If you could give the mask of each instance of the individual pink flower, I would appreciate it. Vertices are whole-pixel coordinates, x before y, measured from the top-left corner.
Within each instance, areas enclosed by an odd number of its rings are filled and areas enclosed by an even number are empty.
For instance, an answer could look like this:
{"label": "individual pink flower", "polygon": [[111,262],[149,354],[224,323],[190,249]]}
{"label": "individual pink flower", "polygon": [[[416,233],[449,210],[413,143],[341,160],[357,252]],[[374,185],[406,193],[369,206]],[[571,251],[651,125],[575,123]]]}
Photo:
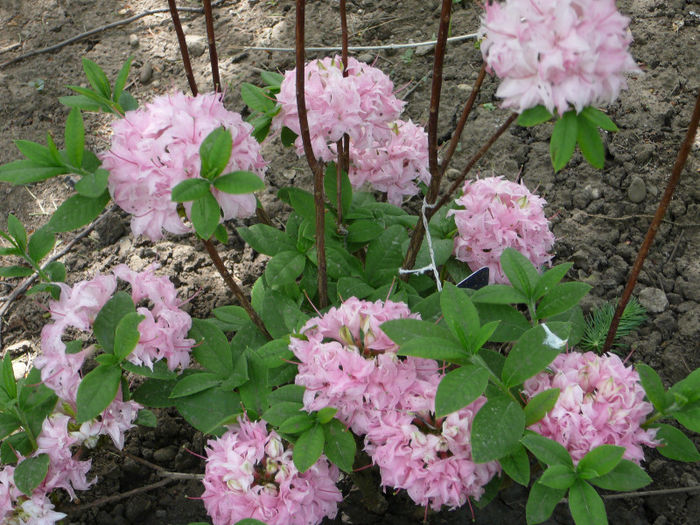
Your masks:
{"label": "individual pink flower", "polygon": [[500,265],[501,254],[508,247],[514,248],[526,257],[537,267],[549,262],[553,256],[549,253],[554,243],[554,237],[549,228],[549,223],[544,214],[543,207],[546,203],[544,199],[532,193],[523,185],[508,181],[499,176],[466,182],[463,188],[463,195],[455,201],[464,209],[450,210],[447,215],[454,215],[458,233],[454,241],[454,252],[457,259],[467,263],[473,271],[485,266],[489,267],[489,283],[509,283]]}
{"label": "individual pink flower", "polygon": [[[243,170],[255,172],[262,180],[266,164],[260,153],[260,146],[252,136],[252,126],[244,122],[239,114],[225,110],[220,93],[210,93],[192,97],[177,93],[158,97],[142,108],[127,112],[124,118],[114,122],[111,149],[101,155],[103,167],[109,171],[109,190],[115,202],[132,215],[131,227],[135,235],[144,234],[152,240],[163,238],[162,229],[178,234],[190,231],[178,215],[176,203],[171,200],[171,192],[174,186],[186,179],[198,177],[200,172],[199,147],[209,133],[222,126],[231,132],[233,139],[232,154],[224,172]],[[213,194],[223,210],[223,220],[250,216],[255,212],[256,200],[253,194],[231,195],[214,190]]]}
{"label": "individual pink flower", "polygon": [[[368,430],[365,440],[365,450],[379,467],[382,486],[405,490],[415,503],[438,510],[444,505],[454,508],[462,506],[470,496],[478,500],[484,492],[484,487],[500,470],[498,462],[474,463],[471,454],[470,438],[472,422],[476,413],[486,403],[486,398],[482,396],[468,406],[440,420],[435,419],[430,410],[418,411],[411,413],[396,411],[384,411]],[[433,406],[437,386],[425,394]]]}
{"label": "individual pink flower", "polygon": [[91,280],[78,282],[72,287],[64,283],[54,283],[60,287],[61,291],[59,301],[49,301],[49,310],[55,323],[64,326],[70,326],[84,331],[89,329],[96,316],[104,305],[112,296],[116,288],[116,279],[109,275],[99,275]]}
{"label": "individual pink flower", "polygon": [[303,473],[298,472],[292,460],[292,450],[285,450],[280,436],[274,431],[268,432],[264,421],[252,422],[242,415],[236,425],[230,426],[228,431],[218,439],[209,441],[207,449],[207,460],[203,482],[205,489],[201,497],[214,525],[229,525],[245,518],[253,518],[271,525],[312,525],[320,523],[326,517],[334,518],[337,512],[337,505],[343,498],[335,483],[339,477],[338,469],[322,456],[310,469]]}
{"label": "individual pink flower", "polygon": [[66,514],[54,511],[54,506],[49,499],[47,494],[37,490],[32,496],[24,501],[15,510],[16,520],[8,522],[14,525],[15,523],[19,525],[53,525],[67,516]]}
{"label": "individual pink flower", "polygon": [[[305,65],[305,98],[312,145],[315,156],[324,161],[331,161],[336,156],[334,144],[347,133],[356,147],[363,148],[382,138],[388,139],[390,132],[389,124],[399,117],[404,103],[394,96],[394,87],[389,77],[378,69],[348,57],[348,75],[344,78],[341,57],[337,57],[311,61]],[[296,96],[296,70],[286,71],[277,99],[282,108],[273,120],[273,130],[285,126],[300,135]],[[298,154],[303,156],[303,144],[300,136],[296,138],[295,146]]]}
{"label": "individual pink flower", "polygon": [[386,192],[388,202],[399,206],[405,198],[416,195],[419,191],[416,181],[428,183],[430,178],[428,167],[428,137],[424,129],[410,121],[395,121],[390,128],[392,132],[388,137],[383,137],[369,144],[368,148],[362,149],[351,143],[350,154],[351,164],[349,172],[349,178],[353,188],[358,188],[367,182],[377,190]]}
{"label": "individual pink flower", "polygon": [[479,34],[484,37],[480,47],[487,66],[502,80],[496,95],[504,99],[503,106],[521,112],[542,103],[550,112],[557,111],[561,115],[573,107],[578,112],[588,105],[612,103],[627,86],[624,73],[640,71],[628,51],[632,38],[628,30],[629,19],[618,12],[614,0],[507,0],[503,2],[486,2]]}
{"label": "individual pink flower", "polygon": [[359,434],[366,433],[378,411],[411,409],[426,405],[421,394],[439,381],[436,362],[412,357],[401,360],[396,356],[397,345],[379,328],[383,322],[394,319],[417,318],[404,303],[362,301],[352,296],[337,308],[333,307],[323,316],[309,319],[298,336],[291,337],[290,348],[300,361],[295,383],[305,386],[304,406],[307,411],[316,411],[328,406],[338,409],[336,417]]}
{"label": "individual pink flower", "polygon": [[555,406],[541,420],[530,427],[534,431],[563,445],[570,453],[576,464],[590,450],[605,444],[625,447],[624,458],[640,463],[644,456],[641,446],[657,447],[654,429],[643,430],[641,426],[653,409],[652,405],[644,400],[645,394],[640,382],[638,373],[631,367],[626,367],[618,356],[610,354],[598,356],[592,352],[570,352],[558,356],[548,368],[552,371],[543,372],[524,382],[523,393],[530,398],[543,391],[552,388],[559,388],[561,392]]}
{"label": "individual pink flower", "polygon": [[14,467],[10,465],[5,465],[0,471],[0,522],[5,523],[4,519],[12,512],[15,506],[15,503],[22,494],[16,486],[14,482]]}
{"label": "individual pink flower", "polygon": [[123,401],[121,391],[119,391],[116,397],[102,413],[99,428],[100,434],[109,435],[117,448],[120,450],[124,447],[124,435],[127,430],[134,427],[138,412],[143,406],[134,401]]}

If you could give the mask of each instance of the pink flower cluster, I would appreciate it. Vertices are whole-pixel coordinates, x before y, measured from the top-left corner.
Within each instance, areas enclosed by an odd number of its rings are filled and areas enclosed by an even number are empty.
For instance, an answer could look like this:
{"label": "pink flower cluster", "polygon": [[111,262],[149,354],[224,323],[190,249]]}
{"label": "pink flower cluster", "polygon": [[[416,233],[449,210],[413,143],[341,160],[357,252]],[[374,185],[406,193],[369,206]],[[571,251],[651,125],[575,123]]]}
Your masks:
{"label": "pink flower cluster", "polygon": [[[331,161],[335,155],[333,144],[347,133],[357,149],[370,147],[375,140],[389,138],[389,124],[398,118],[405,103],[393,95],[394,86],[389,77],[380,70],[349,57],[347,70],[349,76],[343,77],[342,59],[337,56],[311,61],[305,65],[305,99],[314,155],[324,161]],[[274,130],[285,126],[300,135],[300,130],[296,96],[296,69],[285,73],[277,99],[282,107],[273,121]],[[295,143],[298,155],[303,155],[303,143],[299,135]]]}
{"label": "pink flower cluster", "polygon": [[508,181],[499,176],[466,182],[463,188],[463,195],[455,200],[463,209],[449,210],[448,215],[454,215],[458,233],[454,241],[454,251],[456,258],[468,264],[473,271],[488,265],[490,272],[490,283],[507,283],[508,281],[500,266],[500,258],[503,251],[508,247],[514,248],[525,256],[536,266],[540,266],[551,261],[552,255],[548,253],[554,243],[554,237],[549,228],[549,223],[544,215],[543,206],[547,203],[544,199],[532,193],[523,185]]}
{"label": "pink flower cluster", "polygon": [[379,327],[383,322],[396,319],[417,318],[405,304],[386,301],[366,302],[353,297],[347,300],[339,308],[331,308],[325,315],[309,320],[298,336],[292,337],[290,348],[301,362],[295,383],[305,386],[304,407],[311,412],[329,406],[337,409],[336,417],[358,434],[365,435],[365,449],[380,469],[383,485],[407,490],[410,497],[417,503],[439,509],[443,504],[455,507],[464,504],[468,496],[480,497],[484,486],[499,470],[497,463],[475,464],[472,459],[469,438],[473,416],[485,401],[480,400],[437,423],[433,415],[435,395],[442,376],[436,361],[411,357],[400,360],[396,354],[397,347]]}
{"label": "pink flower cluster", "polygon": [[19,491],[14,482],[14,473],[15,467],[9,465],[0,470],[0,523],[11,525],[53,525],[66,516],[66,514],[54,511],[54,506],[44,491],[39,489],[35,490],[30,498]]}
{"label": "pink flower cluster", "polygon": [[631,367],[626,367],[618,356],[610,354],[599,356],[591,352],[582,353],[571,352],[559,355],[549,367],[551,372],[543,372],[525,382],[524,392],[529,398],[547,389],[558,388],[562,391],[554,407],[542,420],[530,427],[534,431],[558,442],[567,448],[575,462],[579,461],[585,454],[597,446],[606,444],[626,447],[624,458],[639,463],[644,457],[641,445],[656,447],[655,429],[643,430],[641,425],[653,410],[652,405],[644,400],[645,394],[640,382],[638,373]]}
{"label": "pink flower cluster", "polygon": [[350,153],[351,164],[349,174],[349,178],[353,188],[359,188],[365,183],[369,183],[376,189],[387,193],[387,199],[391,204],[400,205],[405,197],[416,195],[419,191],[416,181],[418,180],[427,184],[430,178],[428,167],[428,138],[424,128],[415,124],[410,121],[396,121],[391,126],[392,133],[387,140],[375,142],[370,148],[361,149],[351,144]]}
{"label": "pink flower cluster", "polygon": [[201,497],[214,525],[229,525],[246,518],[253,518],[271,525],[311,525],[320,523],[324,517],[334,518],[337,512],[337,505],[343,498],[335,484],[339,475],[338,469],[323,457],[304,473],[299,473],[292,460],[292,450],[286,450],[279,435],[275,431],[268,432],[265,421],[250,422],[246,417],[240,417],[237,425],[230,426],[228,431],[220,438],[208,442],[206,467],[203,482],[205,489]]}
{"label": "pink flower cluster", "polygon": [[[252,126],[244,122],[239,114],[225,110],[221,94],[213,93],[192,97],[177,93],[158,97],[140,109],[127,112],[124,118],[112,123],[113,133],[111,149],[101,155],[103,167],[109,171],[109,190],[116,204],[133,215],[131,225],[134,235],[143,234],[153,240],[161,239],[165,230],[179,235],[191,230],[181,220],[177,211],[177,204],[171,200],[171,192],[174,186],[188,178],[198,178],[200,171],[199,148],[206,136],[221,125],[232,133],[233,147],[230,161],[223,172],[243,170],[255,172],[262,180],[266,164],[260,153],[260,146],[252,136]],[[253,194],[233,195],[214,190],[213,194],[223,210],[223,220],[250,216],[255,212],[256,200]],[[185,207],[189,214],[191,203]]]}
{"label": "pink flower cluster", "polygon": [[628,51],[632,38],[628,31],[629,19],[618,13],[615,0],[507,0],[503,2],[487,2],[479,34],[485,37],[480,46],[486,64],[502,81],[496,94],[504,100],[504,107],[514,108],[518,113],[542,103],[551,113],[556,109],[560,115],[574,107],[578,113],[588,105],[613,102],[626,86],[624,73],[640,71]]}

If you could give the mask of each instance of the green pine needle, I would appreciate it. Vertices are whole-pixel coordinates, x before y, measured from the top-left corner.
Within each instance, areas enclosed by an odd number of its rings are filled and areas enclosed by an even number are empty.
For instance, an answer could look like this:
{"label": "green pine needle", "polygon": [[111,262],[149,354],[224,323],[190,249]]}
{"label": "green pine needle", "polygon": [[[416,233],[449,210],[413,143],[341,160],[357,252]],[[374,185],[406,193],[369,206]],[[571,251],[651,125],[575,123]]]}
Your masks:
{"label": "green pine needle", "polygon": [[[605,303],[603,306],[596,309],[587,318],[585,331],[579,346],[587,350],[591,350],[599,353],[602,351],[615,311],[615,307],[610,303]],[[625,308],[618,327],[613,344],[613,348],[619,348],[623,346],[619,340],[633,331],[647,320],[646,309],[633,297]]]}

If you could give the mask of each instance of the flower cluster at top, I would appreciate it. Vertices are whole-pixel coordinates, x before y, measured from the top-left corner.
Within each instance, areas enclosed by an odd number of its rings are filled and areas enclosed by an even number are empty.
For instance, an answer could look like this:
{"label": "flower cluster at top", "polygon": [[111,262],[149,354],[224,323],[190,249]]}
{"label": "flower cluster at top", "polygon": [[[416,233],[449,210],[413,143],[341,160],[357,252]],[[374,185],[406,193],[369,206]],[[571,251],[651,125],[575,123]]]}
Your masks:
{"label": "flower cluster at top", "polygon": [[[111,149],[100,156],[104,168],[109,171],[109,191],[116,204],[133,215],[131,222],[132,231],[136,236],[143,234],[153,240],[162,238],[164,230],[178,235],[191,231],[179,217],[176,203],[171,200],[172,189],[185,179],[198,177],[200,172],[200,145],[209,133],[222,126],[231,132],[233,143],[232,154],[224,172],[241,171],[252,171],[262,179],[266,165],[260,153],[260,146],[251,134],[253,127],[242,120],[240,114],[225,109],[221,94],[213,93],[193,97],[177,93],[158,97],[140,109],[127,112],[124,118],[114,122]],[[223,211],[223,220],[249,216],[255,213],[256,201],[253,194],[227,194],[214,189],[213,193]]]}
{"label": "flower cluster at top", "polygon": [[[192,322],[189,315],[180,309],[175,288],[168,278],[154,276],[155,265],[140,273],[132,271],[124,264],[114,269],[114,275],[102,275],[88,281],[82,281],[71,287],[57,282],[61,289],[60,300],[48,303],[52,321],[42,329],[42,354],[35,359],[35,366],[40,369],[43,383],[55,391],[59,399],[54,413],[44,420],[41,431],[36,439],[37,447],[32,456],[46,454],[49,458],[48,475],[27,499],[16,487],[13,478],[14,467],[6,466],[0,473],[0,521],[12,514],[17,523],[50,525],[63,518],[65,514],[54,512],[47,495],[56,489],[63,489],[74,499],[76,490],[87,490],[94,481],[87,481],[87,475],[91,466],[91,460],[82,461],[72,456],[71,448],[79,446],[94,447],[100,435],[109,435],[117,448],[123,448],[125,431],[133,426],[141,405],[133,401],[124,401],[120,387],[115,398],[99,417],[78,425],[75,421],[77,392],[81,381],[81,367],[93,348],[70,352],[63,339],[69,329],[90,332],[97,315],[117,289],[117,277],[131,284],[133,301],[137,304],[147,298],[152,308],[140,307],[136,311],[146,318],[139,324],[140,339],[135,349],[128,358],[132,363],[152,368],[155,361],[165,359],[170,369],[188,366],[190,350],[195,341],[186,338]],[[26,459],[18,456],[19,464]]]}
{"label": "flower cluster at top", "polygon": [[296,383],[305,386],[304,405],[309,412],[329,406],[338,409],[336,416],[358,434],[365,435],[365,449],[380,469],[383,485],[406,490],[415,502],[438,509],[443,505],[454,507],[463,505],[469,496],[479,498],[483,492],[483,486],[500,470],[496,462],[477,464],[473,462],[468,438],[474,414],[486,400],[482,397],[470,405],[444,419],[436,420],[433,413],[435,396],[442,375],[436,361],[411,357],[400,359],[396,354],[397,347],[379,327],[383,322],[395,319],[417,318],[404,303],[385,301],[368,302],[350,298],[337,308],[331,308],[325,315],[309,320],[298,335],[291,338],[290,348],[300,361]]}
{"label": "flower cluster at top", "polygon": [[[427,135],[423,129],[409,121],[398,120],[404,105],[395,95],[392,81],[379,69],[348,57],[347,76],[343,76],[343,66],[341,57],[310,61],[305,67],[305,97],[312,148],[315,156],[324,161],[332,161],[337,153],[336,142],[346,134],[350,137],[350,181],[355,189],[368,182],[378,190],[387,192],[389,203],[400,204],[405,197],[417,194],[416,179],[428,182],[428,146]],[[281,107],[273,122],[273,129],[279,129],[284,126],[301,135],[296,96],[296,70],[286,71],[277,99]],[[299,135],[294,143],[298,154],[303,156],[303,142]]]}
{"label": "flower cluster at top", "polygon": [[456,258],[468,264],[473,271],[488,265],[490,283],[509,283],[500,266],[500,258],[503,251],[510,246],[524,255],[536,266],[540,266],[551,261],[552,255],[548,253],[554,244],[554,237],[549,228],[549,223],[544,214],[543,207],[546,203],[544,199],[532,193],[523,185],[508,181],[499,176],[466,182],[463,188],[463,194],[455,202],[464,209],[450,210],[447,215],[454,215],[458,233],[454,241],[454,251]]}
{"label": "flower cluster at top", "polygon": [[339,470],[322,457],[304,473],[299,473],[292,460],[292,450],[286,450],[279,435],[275,431],[268,432],[265,421],[252,422],[242,416],[222,437],[208,442],[206,467],[203,482],[205,489],[201,497],[214,525],[226,525],[236,523],[243,518],[254,518],[270,525],[307,525],[319,523],[326,517],[334,518],[337,512],[337,505],[343,497],[335,484],[339,476]]}
{"label": "flower cluster at top", "polygon": [[521,112],[529,108],[542,104],[552,113],[555,109],[561,115],[573,107],[578,113],[586,106],[615,101],[621,89],[627,88],[624,73],[640,71],[627,49],[633,39],[627,29],[630,20],[617,11],[615,0],[507,0],[503,2],[487,2],[479,34],[484,37],[480,47],[486,64],[502,81],[496,94],[504,100],[503,106]]}
{"label": "flower cluster at top", "polygon": [[530,428],[536,432],[560,443],[570,452],[574,462],[578,462],[585,454],[597,446],[607,444],[625,447],[624,458],[639,463],[644,457],[641,445],[656,447],[655,429],[643,430],[641,425],[653,410],[653,406],[644,400],[645,393],[641,385],[638,373],[631,367],[626,367],[618,356],[610,354],[599,356],[591,352],[582,353],[571,352],[559,355],[549,367],[551,372],[543,372],[525,382],[524,394],[530,398],[547,389],[559,388],[561,392],[555,406],[541,420]]}

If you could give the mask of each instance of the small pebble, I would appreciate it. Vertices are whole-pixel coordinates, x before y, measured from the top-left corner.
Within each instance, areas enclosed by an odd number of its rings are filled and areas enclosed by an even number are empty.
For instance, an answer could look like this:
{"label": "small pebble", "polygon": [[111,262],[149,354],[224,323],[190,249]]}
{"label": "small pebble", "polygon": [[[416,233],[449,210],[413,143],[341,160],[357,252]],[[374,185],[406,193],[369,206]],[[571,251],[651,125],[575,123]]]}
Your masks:
{"label": "small pebble", "polygon": [[426,45],[417,47],[415,50],[415,55],[418,56],[424,56],[430,53],[434,49],[434,45],[430,44],[431,45]]}
{"label": "small pebble", "polygon": [[132,47],[138,47],[139,45],[139,39],[137,35],[135,34],[131,34],[129,37],[129,45]]}
{"label": "small pebble", "polygon": [[197,35],[186,35],[186,43],[190,53],[194,56],[197,57],[201,56],[205,51],[207,46],[207,43],[203,36]]}
{"label": "small pebble", "polygon": [[150,63],[146,63],[141,69],[139,77],[141,84],[147,84],[151,81],[153,74],[153,69]]}
{"label": "small pebble", "polygon": [[639,176],[634,176],[629,187],[627,192],[629,200],[634,203],[641,203],[645,199],[647,192],[645,182]]}
{"label": "small pebble", "polygon": [[372,64],[374,61],[376,57],[377,56],[371,53],[364,53],[358,56],[358,61],[363,62],[368,64]]}
{"label": "small pebble", "polygon": [[647,309],[648,312],[653,313],[661,313],[668,307],[669,302],[663,290],[656,288],[646,287],[639,294],[639,301],[642,306]]}
{"label": "small pebble", "polygon": [[27,371],[27,364],[22,361],[17,360],[12,362],[12,367],[15,380],[20,380],[18,379],[24,378]]}

